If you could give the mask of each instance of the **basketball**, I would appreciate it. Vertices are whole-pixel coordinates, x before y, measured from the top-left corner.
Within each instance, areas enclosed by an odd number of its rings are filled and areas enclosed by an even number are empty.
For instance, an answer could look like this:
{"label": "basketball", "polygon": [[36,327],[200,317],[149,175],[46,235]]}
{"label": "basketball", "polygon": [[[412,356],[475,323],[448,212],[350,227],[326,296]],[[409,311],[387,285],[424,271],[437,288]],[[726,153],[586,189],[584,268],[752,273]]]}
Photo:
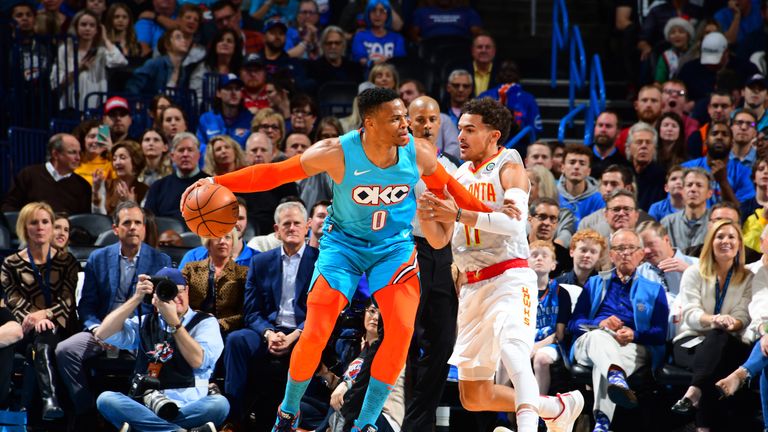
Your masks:
{"label": "basketball", "polygon": [[187,225],[191,231],[202,237],[217,238],[223,237],[233,229],[237,221],[239,213],[239,207],[235,195],[224,186],[213,184],[212,185],[195,188],[188,196],[184,204],[182,215]]}

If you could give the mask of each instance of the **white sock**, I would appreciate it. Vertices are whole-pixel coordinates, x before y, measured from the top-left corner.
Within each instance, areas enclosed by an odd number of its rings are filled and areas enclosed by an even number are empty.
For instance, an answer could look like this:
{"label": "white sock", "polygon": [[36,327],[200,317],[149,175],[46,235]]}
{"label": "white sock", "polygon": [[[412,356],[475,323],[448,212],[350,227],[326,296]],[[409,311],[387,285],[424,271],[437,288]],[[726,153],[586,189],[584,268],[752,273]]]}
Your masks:
{"label": "white sock", "polygon": [[545,396],[541,396],[539,400],[539,415],[544,419],[553,419],[559,416],[562,411],[564,407],[559,398],[555,397]]}
{"label": "white sock", "polygon": [[521,408],[516,411],[517,429],[518,432],[538,432],[538,422],[539,416],[533,409],[529,408]]}

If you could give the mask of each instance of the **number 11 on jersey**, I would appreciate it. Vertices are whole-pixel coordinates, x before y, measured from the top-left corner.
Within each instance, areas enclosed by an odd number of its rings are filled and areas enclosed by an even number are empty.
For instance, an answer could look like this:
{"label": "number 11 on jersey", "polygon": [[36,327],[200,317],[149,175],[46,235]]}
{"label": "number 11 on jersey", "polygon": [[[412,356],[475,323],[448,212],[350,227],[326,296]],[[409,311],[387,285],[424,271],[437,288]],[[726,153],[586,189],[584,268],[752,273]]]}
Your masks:
{"label": "number 11 on jersey", "polygon": [[481,244],[480,237],[480,231],[467,225],[464,225],[465,234],[466,238],[466,242],[467,246],[478,246]]}

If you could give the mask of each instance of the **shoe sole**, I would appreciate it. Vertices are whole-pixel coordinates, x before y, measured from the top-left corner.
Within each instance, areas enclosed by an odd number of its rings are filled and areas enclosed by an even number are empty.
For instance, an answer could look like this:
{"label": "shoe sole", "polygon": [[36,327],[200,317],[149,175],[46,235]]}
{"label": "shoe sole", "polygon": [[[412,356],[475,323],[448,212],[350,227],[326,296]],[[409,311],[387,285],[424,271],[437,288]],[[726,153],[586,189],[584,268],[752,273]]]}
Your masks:
{"label": "shoe sole", "polygon": [[613,384],[610,384],[607,389],[608,396],[611,401],[620,406],[626,408],[636,408],[638,405],[638,401],[636,396],[632,390],[624,387]]}

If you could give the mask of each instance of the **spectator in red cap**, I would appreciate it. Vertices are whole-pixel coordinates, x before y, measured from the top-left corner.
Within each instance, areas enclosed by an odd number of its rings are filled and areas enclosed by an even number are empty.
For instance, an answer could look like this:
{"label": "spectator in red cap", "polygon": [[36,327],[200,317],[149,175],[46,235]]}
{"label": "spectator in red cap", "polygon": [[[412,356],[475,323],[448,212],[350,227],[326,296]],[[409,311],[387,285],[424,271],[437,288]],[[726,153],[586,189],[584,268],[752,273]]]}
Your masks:
{"label": "spectator in red cap", "polygon": [[103,123],[109,126],[111,138],[114,144],[127,139],[132,139],[128,135],[132,122],[132,118],[130,114],[130,107],[126,99],[121,97],[115,96],[107,100],[104,106],[104,110]]}
{"label": "spectator in red cap", "polygon": [[254,53],[246,56],[244,60],[240,74],[241,79],[244,85],[243,94],[245,107],[254,114],[259,110],[270,106],[267,96],[266,86],[267,82],[266,71],[266,67],[262,57],[258,54]]}

